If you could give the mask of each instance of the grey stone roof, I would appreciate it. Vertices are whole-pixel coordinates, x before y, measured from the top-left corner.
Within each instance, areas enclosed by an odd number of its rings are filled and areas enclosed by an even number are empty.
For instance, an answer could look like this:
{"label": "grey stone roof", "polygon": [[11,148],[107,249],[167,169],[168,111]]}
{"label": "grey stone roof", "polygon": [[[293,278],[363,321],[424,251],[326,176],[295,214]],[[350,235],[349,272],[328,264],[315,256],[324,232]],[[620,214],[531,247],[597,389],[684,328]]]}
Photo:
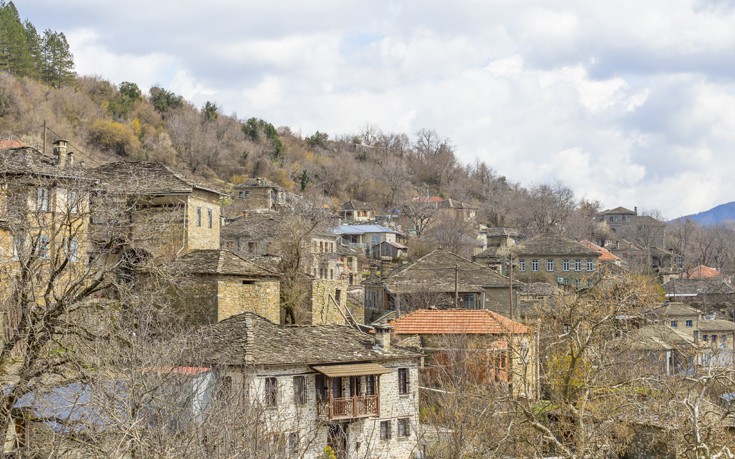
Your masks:
{"label": "grey stone roof", "polygon": [[343,210],[374,210],[372,206],[365,202],[354,200],[350,200],[343,204],[341,208]]}
{"label": "grey stone roof", "polygon": [[735,331],[735,323],[731,321],[719,319],[714,319],[710,320],[700,320],[698,323],[698,329],[703,332],[708,331]]}
{"label": "grey stone roof", "polygon": [[510,249],[515,256],[574,256],[593,257],[597,258],[601,255],[596,251],[589,249],[577,242],[553,233],[546,233],[534,237],[511,247]]}
{"label": "grey stone roof", "polygon": [[485,288],[507,288],[509,284],[508,278],[485,266],[475,263],[447,250],[439,249],[431,252],[415,261],[392,272],[385,281],[386,286],[392,293],[443,292],[455,292],[455,265],[459,271],[458,287],[460,292],[478,292]]}
{"label": "grey stone roof", "polygon": [[513,228],[499,227],[489,227],[483,232],[489,237],[519,237],[520,233],[517,229]]}
{"label": "grey stone roof", "polygon": [[198,336],[201,338],[200,348],[203,362],[218,365],[255,365],[259,366],[276,365],[307,365],[337,363],[378,361],[418,357],[415,352],[394,346],[387,352],[377,349],[372,336],[346,325],[277,325],[253,313],[246,312],[226,319],[219,323],[202,329]]}
{"label": "grey stone roof", "polygon": [[609,209],[602,212],[601,213],[600,215],[618,215],[622,214],[629,215],[637,215],[635,211],[630,210],[621,206],[620,206],[613,209]]}
{"label": "grey stone roof", "polygon": [[114,189],[134,194],[146,195],[188,194],[198,189],[224,195],[224,193],[194,182],[164,165],[159,163],[135,161],[122,161],[105,164],[92,170],[93,174],[99,178],[103,184]]}
{"label": "grey stone roof", "polygon": [[253,212],[249,212],[247,217],[237,217],[233,219],[228,223],[221,227],[221,237],[226,240],[238,237],[263,239],[264,240],[275,234],[276,227],[282,223],[283,219],[276,212],[263,212],[257,213]]}
{"label": "grey stone roof", "polygon": [[653,324],[636,329],[630,332],[625,338],[629,343],[632,349],[639,350],[653,350],[662,351],[674,349],[682,350],[696,347],[693,337],[683,332],[676,330],[665,325]]}
{"label": "grey stone roof", "polygon": [[548,283],[544,282],[536,282],[532,283],[522,283],[518,291],[519,295],[540,296],[552,296],[560,291],[558,288]]}
{"label": "grey stone roof", "polygon": [[663,286],[667,295],[687,295],[710,294],[733,294],[735,291],[724,279],[718,278],[711,278],[707,279],[672,279]]}
{"label": "grey stone roof", "polygon": [[246,180],[242,183],[234,186],[234,189],[255,188],[273,188],[278,190],[282,190],[283,188],[277,184],[265,178],[259,177],[254,177]]}
{"label": "grey stone roof", "polygon": [[700,311],[697,309],[682,303],[672,302],[656,307],[648,313],[654,316],[665,318],[699,315]]}
{"label": "grey stone roof", "polygon": [[195,250],[184,255],[171,262],[171,266],[174,272],[180,272],[192,274],[212,274],[233,275],[255,277],[278,277],[277,273],[245,259],[230,251],[219,249],[214,249],[210,250]]}
{"label": "grey stone roof", "polygon": [[635,220],[635,224],[641,226],[666,226],[666,223],[656,219],[650,216],[638,216]]}
{"label": "grey stone roof", "polygon": [[86,170],[76,165],[72,167],[59,167],[56,162],[55,158],[44,154],[32,147],[20,147],[0,150],[0,175],[30,175],[63,178],[84,179],[93,179]]}

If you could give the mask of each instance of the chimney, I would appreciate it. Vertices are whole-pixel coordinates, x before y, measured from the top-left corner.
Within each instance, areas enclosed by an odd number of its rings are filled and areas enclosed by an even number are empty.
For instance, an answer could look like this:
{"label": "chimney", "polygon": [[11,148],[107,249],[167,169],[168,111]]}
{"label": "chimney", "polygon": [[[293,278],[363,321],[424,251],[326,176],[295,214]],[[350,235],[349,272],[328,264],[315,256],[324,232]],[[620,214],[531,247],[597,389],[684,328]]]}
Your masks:
{"label": "chimney", "polygon": [[69,151],[66,155],[66,163],[65,165],[68,169],[69,168],[73,167],[74,163],[74,156],[73,152]]}
{"label": "chimney", "polygon": [[375,331],[375,336],[374,341],[375,347],[384,352],[389,352],[391,347],[391,332],[392,328],[390,325],[378,323],[374,323],[373,327]]}
{"label": "chimney", "polygon": [[57,166],[62,167],[65,165],[66,156],[68,143],[66,140],[60,139],[53,143],[53,153],[55,160]]}
{"label": "chimney", "polygon": [[634,206],[634,212],[637,216],[637,206]]}
{"label": "chimney", "polygon": [[371,281],[375,281],[377,276],[377,266],[373,265],[370,265],[369,270],[369,280]]}
{"label": "chimney", "polygon": [[243,219],[247,219],[248,217],[248,212],[247,210],[243,210],[242,213],[242,217]]}

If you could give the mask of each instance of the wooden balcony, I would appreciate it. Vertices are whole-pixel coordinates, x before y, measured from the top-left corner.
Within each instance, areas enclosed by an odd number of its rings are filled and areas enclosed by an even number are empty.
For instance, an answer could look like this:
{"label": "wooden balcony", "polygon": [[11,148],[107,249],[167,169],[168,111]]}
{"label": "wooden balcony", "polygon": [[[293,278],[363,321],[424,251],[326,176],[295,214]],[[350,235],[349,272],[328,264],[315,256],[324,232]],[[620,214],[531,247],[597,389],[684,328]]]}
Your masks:
{"label": "wooden balcony", "polygon": [[360,418],[374,416],[378,416],[380,411],[379,406],[379,395],[365,395],[359,396],[338,398],[334,398],[330,401],[326,401],[318,403],[318,413],[320,417],[327,418],[331,420],[350,419]]}

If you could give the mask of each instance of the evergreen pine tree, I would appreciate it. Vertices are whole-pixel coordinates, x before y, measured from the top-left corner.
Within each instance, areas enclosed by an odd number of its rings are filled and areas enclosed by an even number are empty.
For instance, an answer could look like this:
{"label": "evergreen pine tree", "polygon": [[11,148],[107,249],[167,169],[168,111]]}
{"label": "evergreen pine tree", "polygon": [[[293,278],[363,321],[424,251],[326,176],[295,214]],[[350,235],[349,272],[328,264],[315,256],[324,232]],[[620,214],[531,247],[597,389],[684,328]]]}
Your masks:
{"label": "evergreen pine tree", "polygon": [[27,46],[32,66],[31,70],[28,75],[29,76],[38,79],[41,73],[42,65],[41,39],[34,25],[30,21],[26,20],[24,24]]}
{"label": "evergreen pine tree", "polygon": [[12,1],[6,4],[0,4],[0,70],[5,70],[20,76],[27,76],[33,73],[33,63],[26,40],[26,32],[15,6]]}
{"label": "evergreen pine tree", "polygon": [[54,87],[60,87],[72,83],[75,78],[73,56],[69,49],[68,43],[64,34],[60,32],[54,32],[47,29],[44,33],[41,45],[42,64],[41,79],[46,83]]}

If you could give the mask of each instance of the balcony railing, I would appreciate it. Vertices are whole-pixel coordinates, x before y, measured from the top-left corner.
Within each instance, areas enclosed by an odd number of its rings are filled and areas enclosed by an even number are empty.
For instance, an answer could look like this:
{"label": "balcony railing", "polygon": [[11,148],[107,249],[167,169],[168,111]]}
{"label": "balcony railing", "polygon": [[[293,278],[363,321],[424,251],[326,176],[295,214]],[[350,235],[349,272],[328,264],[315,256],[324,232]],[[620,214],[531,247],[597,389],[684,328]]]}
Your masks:
{"label": "balcony railing", "polygon": [[362,396],[335,398],[331,400],[331,408],[329,401],[325,401],[318,404],[319,417],[326,417],[330,419],[345,419],[367,417],[379,415],[379,399],[378,395],[368,395]]}

